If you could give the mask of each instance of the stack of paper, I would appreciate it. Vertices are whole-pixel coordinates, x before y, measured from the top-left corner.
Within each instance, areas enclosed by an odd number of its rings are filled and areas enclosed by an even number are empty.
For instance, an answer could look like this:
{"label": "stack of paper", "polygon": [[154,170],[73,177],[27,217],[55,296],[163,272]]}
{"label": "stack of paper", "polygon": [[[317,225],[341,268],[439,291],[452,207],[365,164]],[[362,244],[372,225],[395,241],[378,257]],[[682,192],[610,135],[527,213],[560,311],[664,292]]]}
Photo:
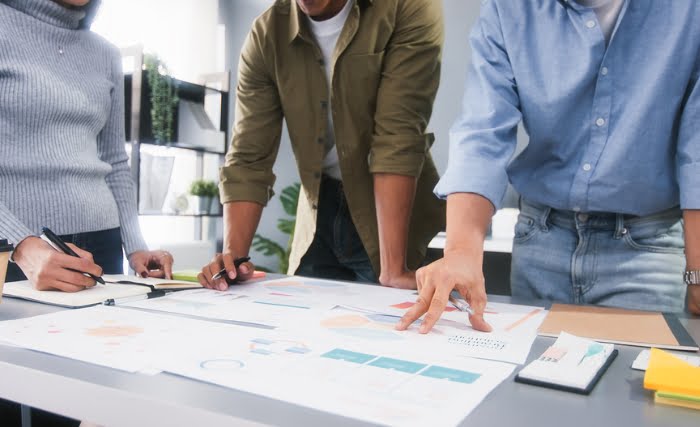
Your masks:
{"label": "stack of paper", "polygon": [[651,352],[649,363],[644,380],[644,387],[651,390],[655,390],[655,403],[686,407],[694,409],[700,409],[700,367],[696,367],[667,352],[654,348]]}

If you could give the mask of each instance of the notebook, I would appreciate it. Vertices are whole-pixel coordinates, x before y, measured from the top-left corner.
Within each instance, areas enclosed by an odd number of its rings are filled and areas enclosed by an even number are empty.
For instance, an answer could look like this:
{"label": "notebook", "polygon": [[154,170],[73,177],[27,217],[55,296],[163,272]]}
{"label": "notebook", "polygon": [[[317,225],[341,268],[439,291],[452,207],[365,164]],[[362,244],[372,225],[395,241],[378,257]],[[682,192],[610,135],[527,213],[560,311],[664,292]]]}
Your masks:
{"label": "notebook", "polygon": [[133,276],[117,275],[103,275],[103,279],[107,282],[104,286],[99,284],[79,292],[73,293],[58,291],[41,291],[34,289],[29,281],[23,281],[7,282],[3,290],[3,295],[8,297],[17,298],[68,308],[80,308],[102,304],[109,300],[116,300],[140,296],[147,297],[155,291],[194,289],[202,286],[191,282],[182,282],[170,280],[149,278],[145,279]]}
{"label": "notebook", "polygon": [[547,316],[537,332],[542,336],[556,337],[563,331],[578,336],[604,342],[643,347],[653,347],[677,350],[694,351],[699,349],[697,344],[682,325],[676,316],[669,314],[602,307],[559,304],[553,304]]}
{"label": "notebook", "polygon": [[549,388],[581,394],[589,394],[615,358],[618,352],[612,344],[605,344],[578,337],[562,332],[556,342],[550,347],[537,359],[531,362],[516,375],[515,381]]}
{"label": "notebook", "polygon": [[700,398],[700,367],[697,367],[666,352],[656,348],[652,348],[650,354],[649,363],[644,378],[644,388],[652,390],[695,396]]}

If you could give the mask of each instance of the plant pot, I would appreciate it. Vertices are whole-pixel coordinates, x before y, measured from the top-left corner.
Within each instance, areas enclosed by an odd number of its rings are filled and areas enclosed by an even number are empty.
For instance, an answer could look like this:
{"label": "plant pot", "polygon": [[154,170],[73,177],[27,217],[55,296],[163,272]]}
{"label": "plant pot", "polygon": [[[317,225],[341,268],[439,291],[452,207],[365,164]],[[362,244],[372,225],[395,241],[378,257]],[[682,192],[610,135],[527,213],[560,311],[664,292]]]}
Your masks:
{"label": "plant pot", "polygon": [[197,211],[196,209],[196,214],[209,214],[212,203],[212,197],[196,196],[194,197],[197,199],[197,203],[195,204]]}
{"label": "plant pot", "polygon": [[212,197],[211,199],[210,214],[215,215],[217,215],[221,213],[221,204],[219,198],[220,197]]}

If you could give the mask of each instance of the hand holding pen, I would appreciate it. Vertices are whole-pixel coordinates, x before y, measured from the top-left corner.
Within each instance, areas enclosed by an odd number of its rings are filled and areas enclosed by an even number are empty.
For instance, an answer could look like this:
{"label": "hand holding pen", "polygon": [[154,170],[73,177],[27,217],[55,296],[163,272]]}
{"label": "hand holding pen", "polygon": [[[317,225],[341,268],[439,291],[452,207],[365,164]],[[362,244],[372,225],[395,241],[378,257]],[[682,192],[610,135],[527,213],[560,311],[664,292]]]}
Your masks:
{"label": "hand holding pen", "polygon": [[210,264],[206,265],[198,275],[198,280],[204,287],[222,291],[228,289],[228,286],[234,283],[248,280],[253,276],[254,270],[254,266],[250,261],[249,257],[236,258],[230,253],[225,253],[216,255]]}
{"label": "hand holding pen", "polygon": [[37,290],[55,290],[69,292],[77,292],[95,285],[96,280],[82,273],[87,273],[99,277],[102,273],[102,269],[93,262],[92,255],[88,252],[69,244],[66,245],[79,257],[68,255],[54,248],[45,240],[36,236],[30,236],[19,243],[13,254],[13,260],[20,268],[28,279]]}

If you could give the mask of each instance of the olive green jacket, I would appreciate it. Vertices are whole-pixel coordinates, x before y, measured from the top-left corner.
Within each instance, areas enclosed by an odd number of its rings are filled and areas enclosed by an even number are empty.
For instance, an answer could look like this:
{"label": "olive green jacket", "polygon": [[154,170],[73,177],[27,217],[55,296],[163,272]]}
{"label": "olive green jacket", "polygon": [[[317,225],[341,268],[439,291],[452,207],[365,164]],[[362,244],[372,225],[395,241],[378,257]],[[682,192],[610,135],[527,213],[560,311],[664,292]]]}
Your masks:
{"label": "olive green jacket", "polygon": [[424,258],[427,245],[433,236],[445,226],[444,204],[433,195],[432,191],[439,177],[429,152],[434,136],[426,132],[439,82],[440,59],[443,36],[441,2],[433,0],[347,0],[356,2],[337,41],[332,68],[332,89],[330,94],[321,52],[307,24],[306,19],[294,0],[279,0],[255,21],[241,52],[238,74],[237,97],[233,140],[220,174],[221,202],[250,201],[266,205],[273,194],[273,167],[280,143],[283,118],[286,122],[302,185],[288,272],[293,273],[314,238],[328,111],[332,107],[334,131],[345,193],[352,218],[377,275],[380,268],[378,234],[372,173],[386,173],[418,177],[417,193],[411,219],[407,260],[409,268],[417,268]]}

